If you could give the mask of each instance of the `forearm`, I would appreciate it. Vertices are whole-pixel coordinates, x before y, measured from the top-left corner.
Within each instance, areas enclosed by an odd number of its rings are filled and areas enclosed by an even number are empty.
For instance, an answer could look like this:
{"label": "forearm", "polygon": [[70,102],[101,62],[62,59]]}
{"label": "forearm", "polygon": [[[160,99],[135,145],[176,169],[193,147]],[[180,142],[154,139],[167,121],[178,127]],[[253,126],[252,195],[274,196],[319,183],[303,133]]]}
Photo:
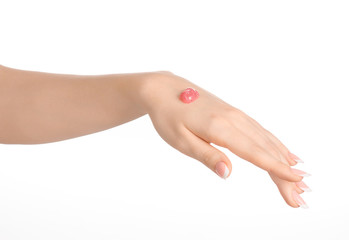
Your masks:
{"label": "forearm", "polygon": [[144,88],[148,80],[155,74],[150,72],[121,74],[89,75],[56,74],[21,70],[0,66],[0,142],[8,144],[29,144],[53,142],[76,137],[108,129],[140,117],[147,113],[143,105],[144,101]]}

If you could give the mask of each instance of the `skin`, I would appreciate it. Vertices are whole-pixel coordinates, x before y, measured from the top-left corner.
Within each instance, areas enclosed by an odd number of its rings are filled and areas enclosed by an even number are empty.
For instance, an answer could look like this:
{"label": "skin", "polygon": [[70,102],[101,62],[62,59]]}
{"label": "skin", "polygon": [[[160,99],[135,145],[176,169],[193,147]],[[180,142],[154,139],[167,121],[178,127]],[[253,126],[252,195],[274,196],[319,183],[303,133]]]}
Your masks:
{"label": "skin", "polygon": [[[85,75],[59,74],[20,70],[0,65],[0,133],[0,143],[7,144],[40,144],[59,141],[89,134],[108,129],[148,114],[156,130],[163,140],[182,153],[199,161],[214,172],[216,164],[220,161],[224,161],[231,173],[232,166],[231,162],[223,152],[214,147],[210,143],[229,149],[234,154],[266,171],[277,186],[286,203],[292,207],[299,207],[292,196],[292,189],[300,193],[304,192],[294,183],[302,181],[303,177],[295,174],[289,169],[297,163],[289,155],[289,150],[274,135],[264,128],[256,121],[241,110],[228,104],[211,93],[184,78],[167,71],[97,75]],[[188,87],[192,87],[200,93],[200,98],[189,104],[184,104],[178,98],[180,93]]]}

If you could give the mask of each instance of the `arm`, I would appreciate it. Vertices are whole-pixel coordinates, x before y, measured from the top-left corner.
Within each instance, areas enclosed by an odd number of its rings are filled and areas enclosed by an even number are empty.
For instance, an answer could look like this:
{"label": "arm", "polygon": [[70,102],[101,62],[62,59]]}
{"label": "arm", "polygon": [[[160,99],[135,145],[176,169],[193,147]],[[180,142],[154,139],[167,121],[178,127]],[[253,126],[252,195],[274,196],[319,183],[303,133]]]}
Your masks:
{"label": "arm", "polygon": [[[305,183],[301,182],[306,173],[290,167],[297,164],[297,158],[271,133],[242,111],[230,105],[204,89],[183,78],[166,71],[123,74],[93,75],[86,76],[78,75],[55,74],[13,69],[0,66],[0,142],[30,144],[51,142],[81,136],[110,128],[135,119],[148,113],[155,128],[161,137],[169,144],[184,154],[198,160],[221,177],[225,178],[230,175],[232,167],[230,160],[224,153],[210,144],[210,142],[228,149],[238,156],[267,171],[279,190],[287,204],[293,207],[306,206],[299,194],[304,192]],[[189,104],[183,103],[178,99],[180,92],[188,87],[192,87],[200,92],[200,98]]]}
{"label": "arm", "polygon": [[0,142],[7,144],[32,144],[52,142],[81,136],[114,127],[147,114],[143,105],[144,88],[150,78],[157,74],[152,72],[122,74],[88,75],[56,74],[21,70],[0,66]]}

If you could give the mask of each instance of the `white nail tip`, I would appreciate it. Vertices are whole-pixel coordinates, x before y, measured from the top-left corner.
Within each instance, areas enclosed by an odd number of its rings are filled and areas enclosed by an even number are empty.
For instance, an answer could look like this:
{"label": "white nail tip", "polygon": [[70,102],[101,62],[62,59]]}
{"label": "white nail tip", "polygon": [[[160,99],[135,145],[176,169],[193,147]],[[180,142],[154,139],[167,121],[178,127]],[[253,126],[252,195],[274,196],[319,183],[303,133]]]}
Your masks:
{"label": "white nail tip", "polygon": [[304,163],[304,161],[300,159],[294,160],[298,163]]}
{"label": "white nail tip", "polygon": [[304,177],[308,177],[312,175],[308,173],[304,173],[306,174],[301,174],[300,176]]}
{"label": "white nail tip", "polygon": [[308,209],[309,208],[307,204],[301,204],[300,207],[304,209]]}
{"label": "white nail tip", "polygon": [[313,191],[309,188],[300,188],[305,192],[310,192]]}
{"label": "white nail tip", "polygon": [[227,166],[225,166],[225,171],[223,177],[225,180],[229,174],[229,170]]}

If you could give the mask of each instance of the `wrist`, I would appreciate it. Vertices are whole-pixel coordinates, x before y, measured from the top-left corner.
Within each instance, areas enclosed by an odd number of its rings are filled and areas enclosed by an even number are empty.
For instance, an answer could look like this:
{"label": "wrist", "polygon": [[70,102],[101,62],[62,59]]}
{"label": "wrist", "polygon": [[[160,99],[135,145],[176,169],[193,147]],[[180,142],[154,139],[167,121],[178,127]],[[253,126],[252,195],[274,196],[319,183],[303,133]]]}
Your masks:
{"label": "wrist", "polygon": [[160,86],[166,86],[171,79],[173,80],[175,75],[172,73],[168,71],[155,71],[157,72],[153,72],[147,73],[142,81],[141,85],[138,92],[140,104],[146,113],[150,113],[152,110],[155,104],[159,101],[158,96],[159,96],[158,92],[162,91],[164,88]]}

